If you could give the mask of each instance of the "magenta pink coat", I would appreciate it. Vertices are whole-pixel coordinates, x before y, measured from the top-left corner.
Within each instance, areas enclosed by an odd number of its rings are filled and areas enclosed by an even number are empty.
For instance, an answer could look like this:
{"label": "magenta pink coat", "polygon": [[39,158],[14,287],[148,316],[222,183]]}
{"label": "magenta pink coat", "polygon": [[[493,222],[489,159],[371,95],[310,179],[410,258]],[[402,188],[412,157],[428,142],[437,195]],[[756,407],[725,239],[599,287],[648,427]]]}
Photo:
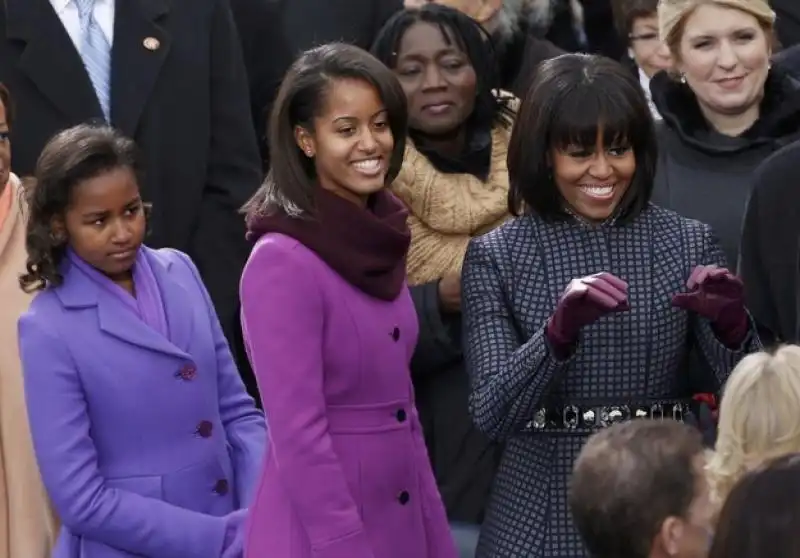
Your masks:
{"label": "magenta pink coat", "polygon": [[413,400],[409,363],[418,335],[417,316],[406,288],[394,302],[379,301],[352,287],[306,247],[290,237],[272,232],[259,239],[242,276],[241,296],[246,345],[256,374],[268,423],[270,442],[247,529],[246,558],[455,558],[457,554],[429,462]]}

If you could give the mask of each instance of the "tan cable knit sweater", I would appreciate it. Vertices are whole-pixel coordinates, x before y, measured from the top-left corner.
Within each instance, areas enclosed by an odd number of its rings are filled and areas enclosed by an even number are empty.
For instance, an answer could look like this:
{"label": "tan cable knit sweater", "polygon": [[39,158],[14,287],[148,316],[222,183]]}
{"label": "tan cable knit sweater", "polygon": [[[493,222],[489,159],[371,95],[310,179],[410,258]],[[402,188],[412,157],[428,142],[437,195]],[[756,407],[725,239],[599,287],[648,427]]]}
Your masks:
{"label": "tan cable knit sweater", "polygon": [[413,286],[437,280],[450,272],[460,273],[467,247],[471,238],[492,230],[509,218],[507,203],[509,184],[506,159],[511,130],[496,125],[492,132],[492,149],[490,171],[486,183],[471,174],[448,174],[440,172],[408,141],[403,166],[391,189],[409,208],[409,223],[412,239],[407,261],[408,282]]}

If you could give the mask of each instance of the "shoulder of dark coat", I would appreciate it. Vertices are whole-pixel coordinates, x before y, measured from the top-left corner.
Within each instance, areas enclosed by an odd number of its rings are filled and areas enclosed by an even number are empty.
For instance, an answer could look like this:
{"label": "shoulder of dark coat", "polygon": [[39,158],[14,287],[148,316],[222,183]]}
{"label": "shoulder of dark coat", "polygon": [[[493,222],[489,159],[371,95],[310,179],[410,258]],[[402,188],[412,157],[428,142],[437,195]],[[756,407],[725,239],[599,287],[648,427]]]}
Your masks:
{"label": "shoulder of dark coat", "polygon": [[752,195],[757,196],[762,203],[785,204],[787,209],[791,208],[800,207],[800,191],[794,178],[796,174],[800,157],[800,141],[795,141],[784,146],[770,155],[756,169],[753,176],[754,191]]}

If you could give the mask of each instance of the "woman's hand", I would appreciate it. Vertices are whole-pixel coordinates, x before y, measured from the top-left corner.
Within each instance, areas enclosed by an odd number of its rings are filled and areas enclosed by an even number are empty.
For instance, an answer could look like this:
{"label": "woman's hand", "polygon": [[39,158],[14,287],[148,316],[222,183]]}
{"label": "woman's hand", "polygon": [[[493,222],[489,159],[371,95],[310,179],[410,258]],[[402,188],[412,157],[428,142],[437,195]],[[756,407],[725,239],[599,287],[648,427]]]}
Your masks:
{"label": "woman's hand", "polygon": [[688,292],[678,294],[673,297],[672,304],[679,308],[693,312],[708,319],[717,337],[728,347],[738,347],[745,339],[749,325],[748,317],[744,304],[743,285],[740,279],[724,268],[713,265],[697,266],[690,275],[686,285]]}
{"label": "woman's hand", "polygon": [[546,327],[548,341],[560,356],[568,353],[568,349],[576,340],[581,329],[609,313],[625,311],[630,308],[628,301],[628,286],[625,281],[607,272],[603,272],[571,281],[562,295],[555,310]]}

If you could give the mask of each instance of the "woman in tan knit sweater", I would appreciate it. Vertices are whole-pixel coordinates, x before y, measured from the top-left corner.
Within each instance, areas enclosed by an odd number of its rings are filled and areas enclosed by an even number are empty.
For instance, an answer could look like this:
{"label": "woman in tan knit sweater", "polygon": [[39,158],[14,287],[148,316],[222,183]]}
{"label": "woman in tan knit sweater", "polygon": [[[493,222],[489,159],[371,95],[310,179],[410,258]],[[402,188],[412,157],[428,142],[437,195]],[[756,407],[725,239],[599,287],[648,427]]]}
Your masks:
{"label": "woman in tan knit sweater", "polygon": [[41,482],[30,438],[21,369],[17,345],[17,319],[28,307],[31,297],[19,288],[19,275],[25,271],[25,219],[20,181],[10,171],[11,154],[9,132],[12,123],[11,104],[8,92],[0,83],[0,299],[2,303],[0,314],[0,558],[49,558],[55,540],[56,522]]}
{"label": "woman in tan knit sweater", "polygon": [[508,218],[507,196],[509,185],[505,159],[517,101],[511,95],[494,92],[493,54],[482,28],[466,15],[442,5],[429,4],[417,9],[407,9],[390,20],[378,38],[372,52],[397,74],[409,102],[409,136],[403,166],[391,189],[408,206],[412,240],[407,262],[409,283],[420,321],[420,336],[412,365],[417,402],[437,480],[451,521],[480,524],[497,461],[498,449],[474,429],[467,408],[469,381],[463,366],[460,336],[460,273],[469,239],[493,229]]}

